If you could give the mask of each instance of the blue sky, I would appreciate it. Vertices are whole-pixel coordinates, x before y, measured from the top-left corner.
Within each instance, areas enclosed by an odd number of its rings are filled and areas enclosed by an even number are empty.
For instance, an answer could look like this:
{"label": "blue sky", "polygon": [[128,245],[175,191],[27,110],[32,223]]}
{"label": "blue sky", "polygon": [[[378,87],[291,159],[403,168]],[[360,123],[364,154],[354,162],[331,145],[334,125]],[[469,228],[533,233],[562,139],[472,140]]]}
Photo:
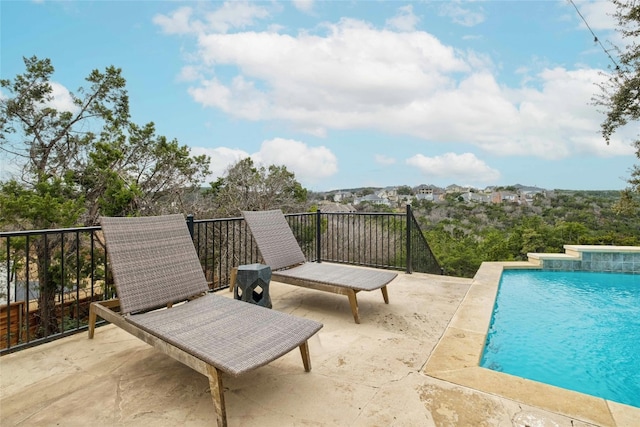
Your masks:
{"label": "blue sky", "polygon": [[[75,93],[91,70],[113,65],[120,68],[127,81],[132,117],[137,124],[153,121],[159,133],[189,146],[193,153],[211,155],[211,180],[223,174],[229,165],[249,155],[260,165],[285,165],[308,190],[320,191],[368,186],[415,185],[421,184],[486,186],[518,184],[567,189],[622,189],[636,158],[631,143],[638,129],[630,125],[618,132],[608,146],[599,133],[603,115],[590,102],[612,63],[568,1],[409,2],[300,0],[249,2],[133,1],[3,1],[0,5],[0,77],[11,78],[24,71],[23,55],[52,59],[55,105],[64,110],[70,90]],[[613,6],[605,1],[575,1],[578,8],[603,44],[624,45],[614,30]],[[6,155],[0,153],[0,175],[5,179],[12,170]]]}

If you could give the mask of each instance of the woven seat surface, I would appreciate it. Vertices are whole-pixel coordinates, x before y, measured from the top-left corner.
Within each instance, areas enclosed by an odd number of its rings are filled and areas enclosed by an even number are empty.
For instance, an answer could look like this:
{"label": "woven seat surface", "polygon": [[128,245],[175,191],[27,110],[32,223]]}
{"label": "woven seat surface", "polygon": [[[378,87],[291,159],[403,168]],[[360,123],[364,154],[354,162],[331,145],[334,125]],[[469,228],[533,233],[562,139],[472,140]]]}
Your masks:
{"label": "woven seat surface", "polygon": [[266,264],[272,268],[275,281],[277,276],[288,277],[357,290],[373,290],[382,288],[396,277],[398,273],[360,268],[342,265],[306,262],[306,259],[281,210],[272,210],[258,212],[244,211],[242,214],[258,246],[260,252]]}
{"label": "woven seat surface", "polygon": [[101,217],[101,224],[107,246],[111,270],[113,275],[122,312],[127,313],[151,309],[175,302],[182,301],[192,296],[208,291],[208,286],[192,241],[183,214],[131,218],[113,217]]}
{"label": "woven seat surface", "polygon": [[208,294],[192,301],[166,309],[129,316],[127,320],[150,333],[172,344],[231,375],[238,375],[264,365],[276,359],[301,345],[321,328],[322,324],[312,320],[298,317],[248,303],[212,294]]}
{"label": "woven seat surface", "polygon": [[363,291],[370,291],[382,288],[394,279],[398,273],[333,264],[321,263],[306,263],[289,269],[281,270],[273,273],[273,280],[278,280],[278,276],[289,277],[306,280],[307,281],[321,283]]}
{"label": "woven seat surface", "polygon": [[[155,217],[125,218],[102,217],[101,221],[121,310],[129,322],[157,337],[232,375],[237,375],[270,362],[304,343],[322,327],[321,323],[208,293],[208,286],[183,215],[166,215]],[[163,309],[141,313],[147,310],[183,301],[202,294],[194,300]]]}
{"label": "woven seat surface", "polygon": [[274,271],[304,263],[306,259],[281,210],[257,211],[243,211],[242,214],[257,244],[265,264],[269,265]]}

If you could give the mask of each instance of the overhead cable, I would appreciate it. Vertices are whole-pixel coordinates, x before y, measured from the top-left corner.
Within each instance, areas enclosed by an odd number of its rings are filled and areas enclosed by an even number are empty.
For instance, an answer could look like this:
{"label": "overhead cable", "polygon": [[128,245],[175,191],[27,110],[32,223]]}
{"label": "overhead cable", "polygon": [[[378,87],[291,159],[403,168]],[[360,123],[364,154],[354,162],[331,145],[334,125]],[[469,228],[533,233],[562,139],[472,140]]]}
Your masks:
{"label": "overhead cable", "polygon": [[576,5],[573,0],[568,0],[573,6],[580,17],[588,29],[591,33],[594,39],[594,43],[599,44],[602,49],[609,58],[615,66],[615,71],[620,71],[620,68],[618,64],[597,36],[589,24]]}

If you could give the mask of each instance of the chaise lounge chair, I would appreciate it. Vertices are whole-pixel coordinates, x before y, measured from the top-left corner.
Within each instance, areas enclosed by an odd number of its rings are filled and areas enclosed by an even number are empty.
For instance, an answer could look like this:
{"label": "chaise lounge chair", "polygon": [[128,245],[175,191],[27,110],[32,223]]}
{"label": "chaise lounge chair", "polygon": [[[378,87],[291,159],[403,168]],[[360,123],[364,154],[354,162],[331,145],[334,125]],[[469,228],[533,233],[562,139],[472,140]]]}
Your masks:
{"label": "chaise lounge chair", "polygon": [[299,347],[301,352],[305,371],[311,370],[308,341],[322,327],[321,323],[210,293],[183,215],[167,215],[156,217],[130,218],[102,218],[101,222],[117,292],[118,299],[91,303],[90,307],[89,338],[94,336],[96,317],[101,317],[139,338],[178,361],[207,376],[209,380],[218,426],[227,426],[221,373],[237,376],[264,365]]}
{"label": "chaise lounge chair", "polygon": [[356,293],[363,291],[381,290],[385,303],[389,303],[387,288],[387,284],[396,277],[398,273],[342,265],[322,263],[312,263],[307,261],[281,210],[256,211],[243,211],[242,215],[252,234],[264,261],[272,270],[272,280],[279,282],[340,294],[348,296],[353,316],[356,323],[360,323]]}

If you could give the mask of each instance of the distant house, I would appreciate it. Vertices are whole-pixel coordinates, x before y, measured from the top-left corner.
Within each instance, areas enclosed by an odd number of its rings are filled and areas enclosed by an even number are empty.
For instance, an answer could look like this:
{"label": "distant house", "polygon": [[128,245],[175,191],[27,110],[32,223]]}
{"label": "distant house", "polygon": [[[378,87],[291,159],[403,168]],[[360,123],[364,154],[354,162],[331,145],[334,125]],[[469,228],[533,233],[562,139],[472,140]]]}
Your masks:
{"label": "distant house", "polygon": [[[7,289],[9,285],[13,283],[13,280],[7,281],[7,270],[5,265],[0,265],[0,304],[5,305],[7,302]],[[12,298],[12,302],[16,300]],[[13,264],[10,262],[10,266]]]}
{"label": "distant house", "polygon": [[[23,301],[29,299],[35,299],[39,297],[38,281],[30,281],[29,288],[29,294],[28,298],[26,288],[24,281],[16,281],[12,275],[7,282],[7,271],[5,265],[0,265],[0,305],[7,304],[8,300],[11,302]],[[9,294],[9,298],[7,298],[7,293]],[[9,265],[13,265],[11,261]]]}
{"label": "distant house", "polygon": [[537,189],[535,190],[521,191],[521,195],[525,202],[529,204],[533,204],[534,199],[536,195],[541,195],[546,198],[546,192],[541,189]]}
{"label": "distant house", "polygon": [[503,203],[520,203],[521,199],[520,194],[515,192],[509,191],[494,191],[491,196],[491,202],[496,204]]}
{"label": "distant house", "polygon": [[427,194],[421,193],[419,193],[415,195],[415,198],[420,201],[425,200],[429,201],[433,201],[434,199],[434,194],[432,193]]}
{"label": "distant house", "polygon": [[343,200],[353,197],[353,195],[351,192],[347,192],[337,191],[333,196],[333,201],[336,202],[340,202]]}
{"label": "distant house", "polygon": [[414,189],[415,196],[414,197],[419,201],[425,200],[429,201],[433,201],[437,196],[436,196],[434,188],[429,186],[421,185]]}
{"label": "distant house", "polygon": [[462,193],[470,191],[470,188],[468,187],[462,187],[458,185],[453,184],[446,187],[446,193]]}
{"label": "distant house", "polygon": [[387,206],[391,206],[391,204],[389,200],[376,194],[371,194],[361,197],[355,198],[354,203],[356,205],[367,202],[367,203],[374,204],[378,204]]}
{"label": "distant house", "polygon": [[398,194],[398,187],[389,187],[374,189],[367,187],[366,191],[375,191],[375,193],[357,198],[356,193],[348,191],[338,191],[334,193],[327,193],[325,197],[329,200],[333,199],[335,203],[345,204],[346,201],[350,201],[355,205],[363,203],[377,204],[397,208],[410,204],[412,200],[423,201],[432,201],[436,203],[446,202],[446,194],[459,195],[461,200],[471,203],[497,203],[533,204],[534,197],[540,194],[545,198],[548,191],[541,188],[516,185],[507,190],[503,187],[488,186],[482,189],[467,186],[451,185],[445,188],[432,185],[422,184],[411,189],[412,195]]}
{"label": "distant house", "polygon": [[469,192],[465,193],[462,195],[465,200],[469,202],[482,203],[489,203],[491,200],[491,195],[487,194],[483,194],[469,191]]}

